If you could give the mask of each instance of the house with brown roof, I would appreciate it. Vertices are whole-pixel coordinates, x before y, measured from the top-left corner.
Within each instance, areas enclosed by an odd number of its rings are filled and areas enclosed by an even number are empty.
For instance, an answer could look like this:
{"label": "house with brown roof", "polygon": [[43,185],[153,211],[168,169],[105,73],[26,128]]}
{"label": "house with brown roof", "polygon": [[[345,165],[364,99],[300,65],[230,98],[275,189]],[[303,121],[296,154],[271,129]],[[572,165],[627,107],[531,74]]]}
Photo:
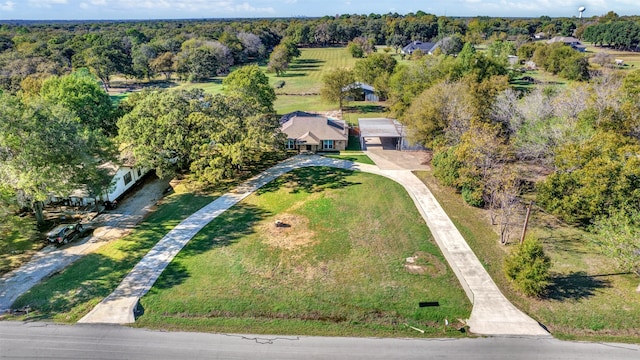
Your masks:
{"label": "house with brown roof", "polygon": [[346,149],[348,140],[348,127],[345,121],[332,119],[323,116],[310,114],[288,116],[281,123],[281,131],[287,135],[287,139],[286,148],[290,150],[315,152],[330,151],[338,151]]}

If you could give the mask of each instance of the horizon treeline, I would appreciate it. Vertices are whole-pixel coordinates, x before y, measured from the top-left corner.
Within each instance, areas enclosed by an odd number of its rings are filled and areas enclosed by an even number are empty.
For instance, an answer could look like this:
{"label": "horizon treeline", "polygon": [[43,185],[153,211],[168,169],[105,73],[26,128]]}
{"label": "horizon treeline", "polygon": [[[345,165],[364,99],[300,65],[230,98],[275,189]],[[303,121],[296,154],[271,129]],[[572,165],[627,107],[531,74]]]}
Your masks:
{"label": "horizon treeline", "polygon": [[[537,34],[543,33],[547,36],[590,35],[589,27],[598,26],[598,33],[603,34],[604,23],[626,22],[625,28],[640,28],[640,16],[619,16],[612,12],[602,16],[582,19],[574,18],[553,18],[546,16],[535,18],[474,17],[468,18],[438,16],[420,11],[404,15],[395,13],[383,14],[329,16],[318,18],[230,19],[198,20],[93,21],[0,21],[0,88],[10,92],[21,90],[25,79],[41,79],[53,75],[62,75],[83,67],[89,68],[108,87],[111,76],[116,74],[133,79],[152,79],[163,74],[168,80],[174,73],[181,80],[202,80],[199,75],[200,59],[207,59],[206,65],[215,69],[207,69],[208,73],[226,74],[232,66],[266,61],[271,51],[285,38],[302,47],[342,46],[357,38],[364,38],[376,45],[389,46],[397,51],[411,41],[435,41],[457,33],[467,42],[475,44],[496,40],[510,40],[519,44],[529,41]],[[624,42],[627,48],[638,47],[637,42]]]}

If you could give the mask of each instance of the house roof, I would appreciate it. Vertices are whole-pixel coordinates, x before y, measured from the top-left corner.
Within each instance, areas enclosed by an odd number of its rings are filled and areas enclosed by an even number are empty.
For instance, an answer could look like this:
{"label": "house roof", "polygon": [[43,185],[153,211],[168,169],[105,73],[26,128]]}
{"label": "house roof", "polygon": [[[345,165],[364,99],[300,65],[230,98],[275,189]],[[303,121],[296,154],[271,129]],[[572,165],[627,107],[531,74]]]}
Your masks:
{"label": "house roof", "polygon": [[360,88],[366,91],[374,92],[375,88],[372,86],[365,83],[359,82],[355,82],[351,84],[350,84],[342,89],[342,92]]}
{"label": "house roof", "polygon": [[432,51],[434,48],[436,44],[428,42],[414,41],[413,41],[402,49],[402,52],[410,54],[417,50],[420,50],[426,54]]}
{"label": "house roof", "polygon": [[358,121],[360,132],[360,136],[364,138],[369,137],[401,137],[405,136],[404,127],[396,119],[382,118],[360,118]]}
{"label": "house roof", "polygon": [[319,145],[321,140],[317,137],[311,132],[307,132],[295,140],[297,140],[300,142],[304,142],[305,144],[312,145]]}
{"label": "house roof", "polygon": [[580,41],[576,38],[572,37],[565,37],[559,36],[551,39],[546,42],[550,44],[557,42],[562,42],[566,44],[574,45],[581,45]]}
{"label": "house roof", "polygon": [[117,164],[113,162],[109,161],[102,164],[98,166],[98,169],[103,170],[105,170],[109,176],[113,176],[117,173],[120,166]]}
{"label": "house roof", "polygon": [[315,116],[310,117],[304,116],[294,116],[282,124],[282,132],[286,133],[288,139],[294,139],[300,142],[304,142],[311,145],[319,144],[323,140],[348,140],[348,129],[345,122],[341,120],[328,119],[327,117]]}
{"label": "house roof", "polygon": [[284,115],[281,117],[279,121],[280,125],[282,125],[292,118],[297,116],[300,117],[323,117],[320,115],[315,113],[311,113],[298,110]]}

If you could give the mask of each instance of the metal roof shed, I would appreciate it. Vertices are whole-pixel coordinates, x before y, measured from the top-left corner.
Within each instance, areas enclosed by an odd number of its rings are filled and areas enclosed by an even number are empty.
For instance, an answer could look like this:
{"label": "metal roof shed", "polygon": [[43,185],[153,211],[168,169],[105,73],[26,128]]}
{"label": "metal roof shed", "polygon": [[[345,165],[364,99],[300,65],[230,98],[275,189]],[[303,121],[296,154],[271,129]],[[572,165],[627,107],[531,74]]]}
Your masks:
{"label": "metal roof shed", "polygon": [[360,131],[360,139],[361,147],[364,151],[366,149],[365,138],[370,138],[377,137],[382,139],[385,138],[389,138],[398,139],[398,145],[402,144],[405,137],[404,126],[396,120],[387,118],[362,118],[358,119],[358,123]]}

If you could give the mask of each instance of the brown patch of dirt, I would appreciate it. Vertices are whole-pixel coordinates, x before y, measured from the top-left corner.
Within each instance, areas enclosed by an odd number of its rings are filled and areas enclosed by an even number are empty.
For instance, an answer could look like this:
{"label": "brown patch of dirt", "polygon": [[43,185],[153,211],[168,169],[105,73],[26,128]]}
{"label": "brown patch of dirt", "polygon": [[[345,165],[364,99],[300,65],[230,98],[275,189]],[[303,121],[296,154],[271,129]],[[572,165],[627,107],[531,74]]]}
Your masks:
{"label": "brown patch of dirt", "polygon": [[440,276],[446,274],[447,270],[445,264],[439,259],[433,255],[428,253],[422,252],[418,252],[413,256],[406,258],[404,266],[407,271],[412,274],[423,275]]}
{"label": "brown patch of dirt", "polygon": [[291,251],[303,247],[311,245],[316,242],[314,239],[315,233],[308,228],[309,220],[304,216],[287,213],[283,213],[277,217],[277,221],[281,222],[283,226],[276,226],[275,221],[265,223],[259,226],[259,232],[265,237],[264,242],[271,246]]}

